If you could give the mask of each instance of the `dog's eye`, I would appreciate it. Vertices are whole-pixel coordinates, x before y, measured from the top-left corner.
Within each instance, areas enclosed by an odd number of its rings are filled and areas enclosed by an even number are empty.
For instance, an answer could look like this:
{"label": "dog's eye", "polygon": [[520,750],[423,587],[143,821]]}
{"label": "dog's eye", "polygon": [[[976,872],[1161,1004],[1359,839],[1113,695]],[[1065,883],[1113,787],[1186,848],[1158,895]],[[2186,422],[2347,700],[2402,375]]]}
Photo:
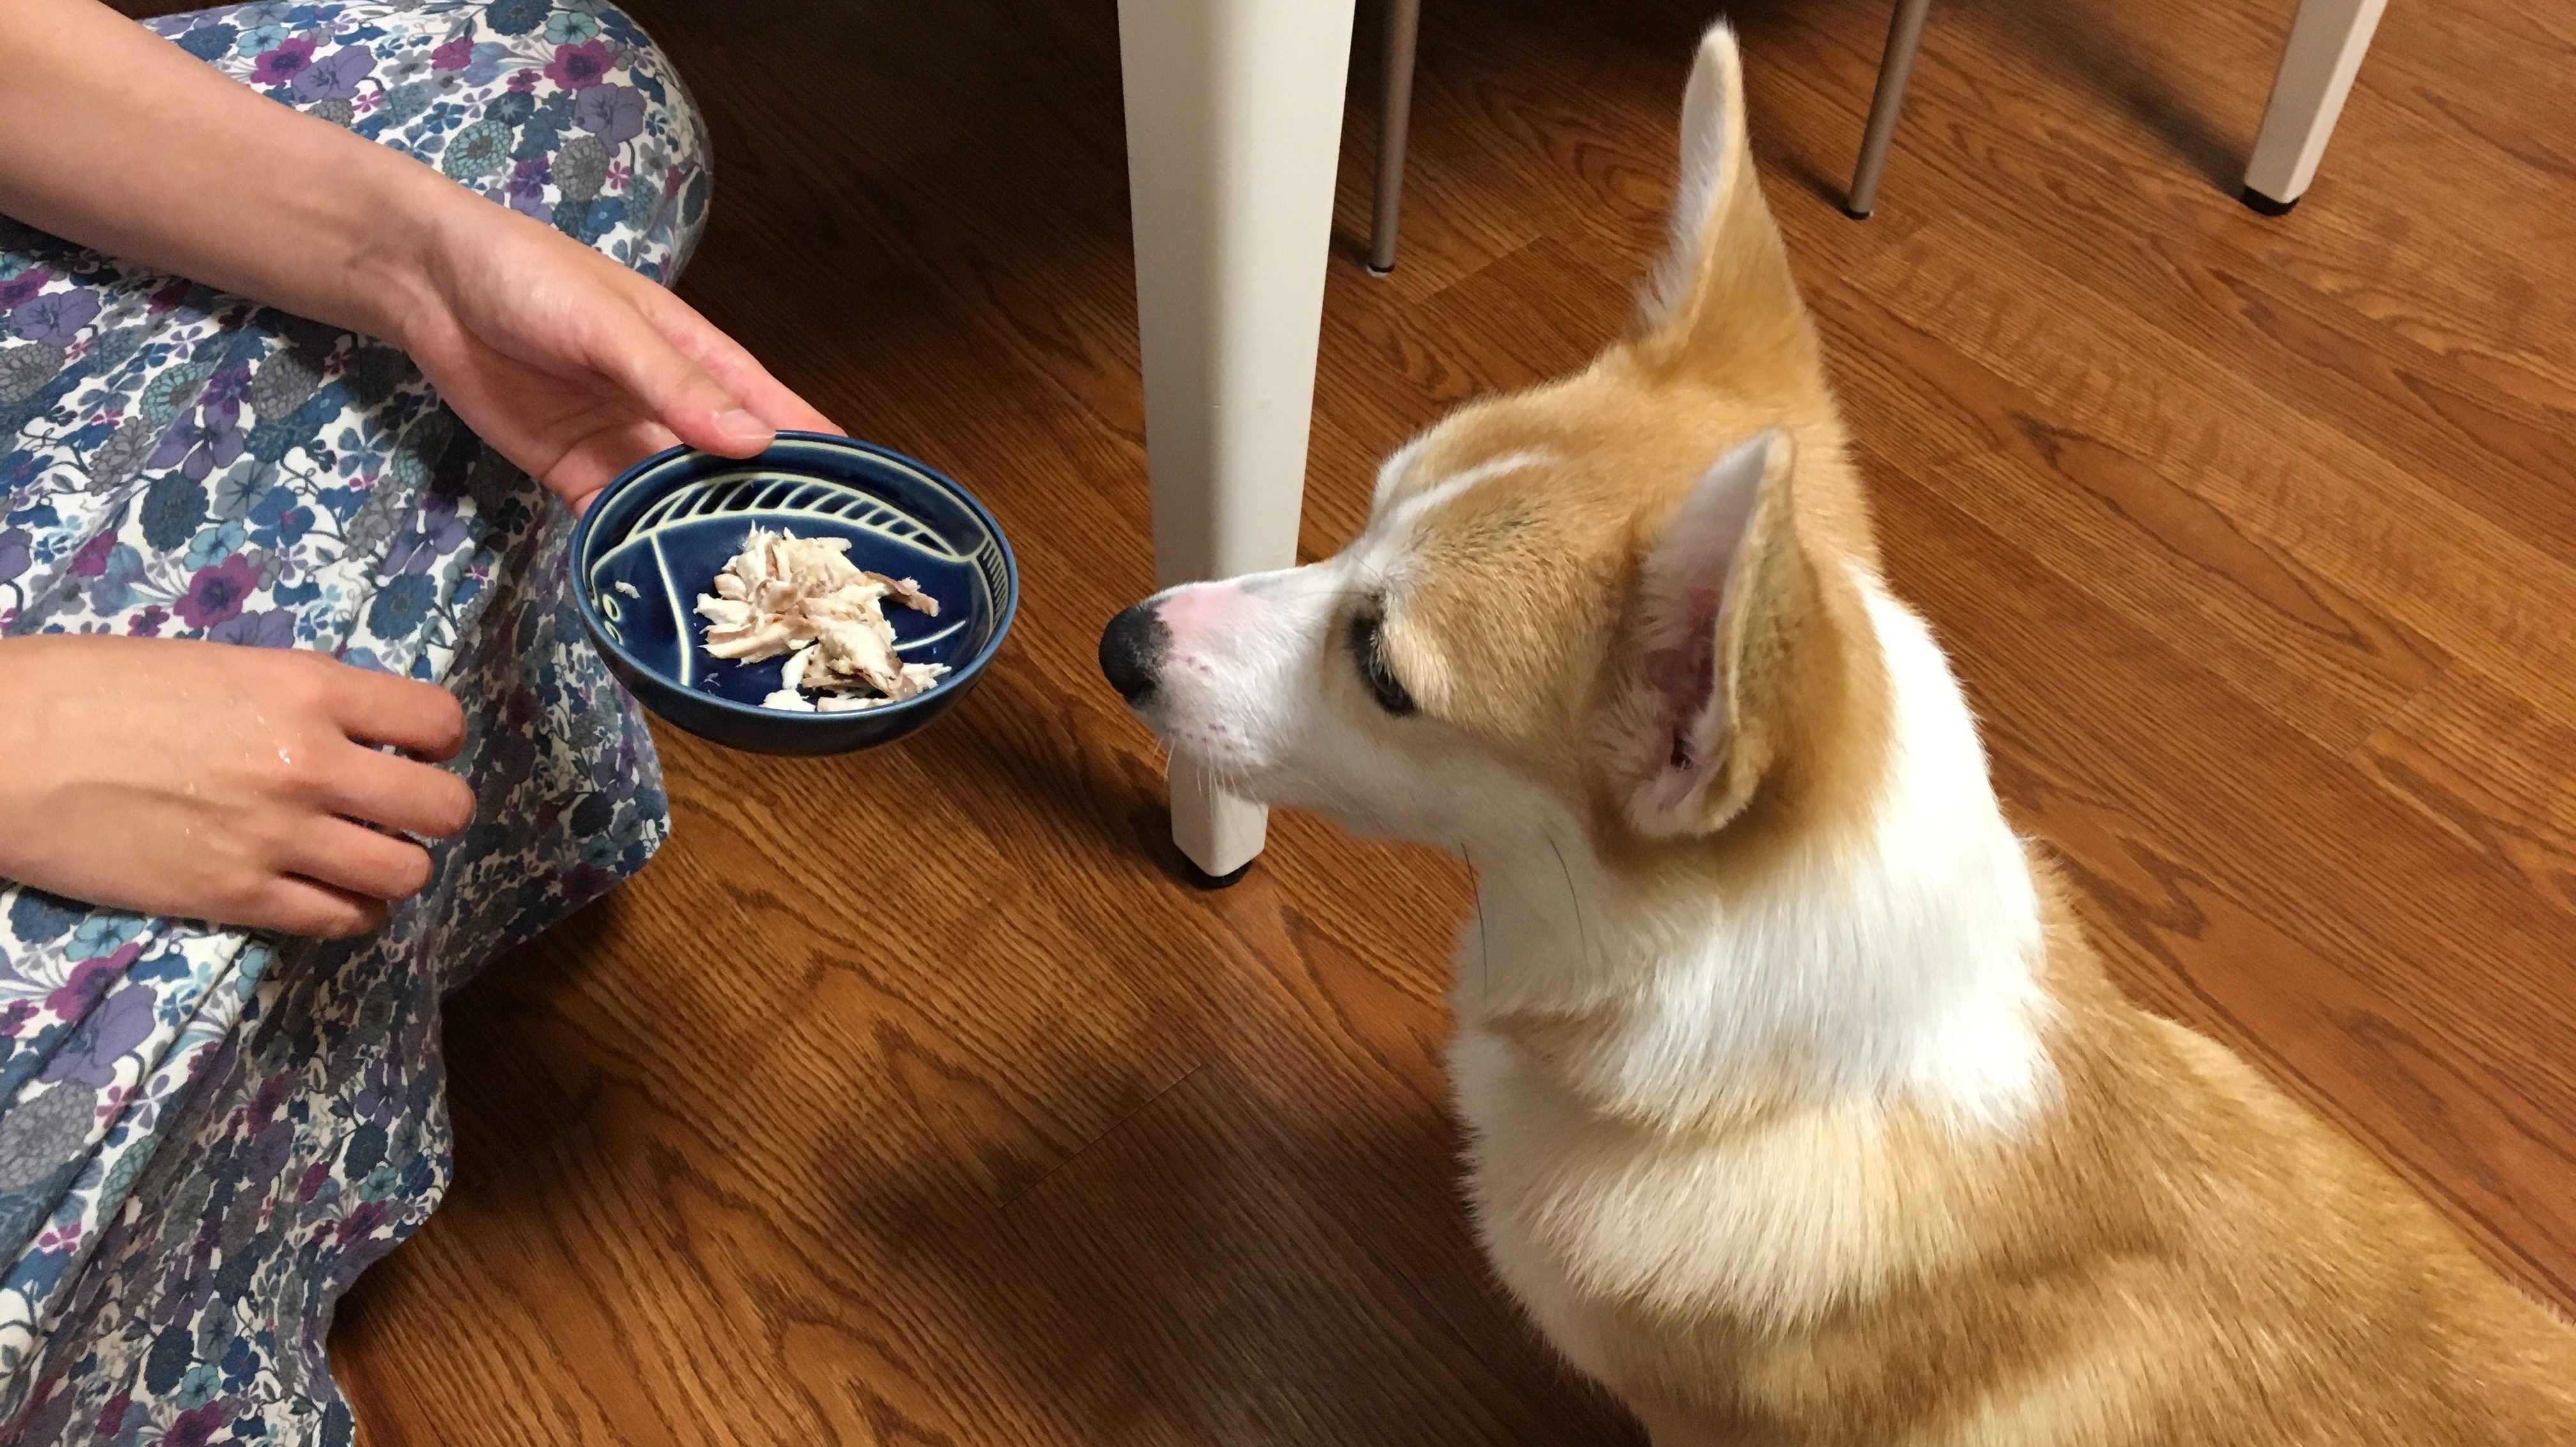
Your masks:
{"label": "dog's eye", "polygon": [[1395,675],[1385,656],[1382,634],[1383,618],[1373,607],[1354,614],[1349,625],[1349,641],[1354,663],[1361,680],[1375,702],[1389,714],[1400,716],[1415,712],[1416,704],[1409,692]]}

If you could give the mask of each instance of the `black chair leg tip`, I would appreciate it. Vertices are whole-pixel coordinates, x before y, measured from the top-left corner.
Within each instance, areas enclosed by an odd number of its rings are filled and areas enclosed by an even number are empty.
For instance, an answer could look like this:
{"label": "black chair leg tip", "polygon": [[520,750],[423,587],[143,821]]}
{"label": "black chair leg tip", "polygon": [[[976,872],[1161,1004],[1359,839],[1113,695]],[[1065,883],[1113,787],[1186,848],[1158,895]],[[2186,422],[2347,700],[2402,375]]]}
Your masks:
{"label": "black chair leg tip", "polygon": [[1855,210],[1847,202],[1838,207],[1847,218],[1857,221],[1866,221],[1873,214],[1872,210]]}
{"label": "black chair leg tip", "polygon": [[1211,892],[1228,888],[1241,881],[1248,873],[1253,864],[1249,862],[1224,875],[1213,875],[1198,867],[1195,863],[1184,860],[1184,868],[1189,882],[1198,889]]}
{"label": "black chair leg tip", "polygon": [[2240,191],[2240,199],[2245,205],[2259,214],[2269,217],[2278,217],[2288,214],[2298,203],[2298,197],[2287,201],[2281,201],[2265,195],[2249,186]]}

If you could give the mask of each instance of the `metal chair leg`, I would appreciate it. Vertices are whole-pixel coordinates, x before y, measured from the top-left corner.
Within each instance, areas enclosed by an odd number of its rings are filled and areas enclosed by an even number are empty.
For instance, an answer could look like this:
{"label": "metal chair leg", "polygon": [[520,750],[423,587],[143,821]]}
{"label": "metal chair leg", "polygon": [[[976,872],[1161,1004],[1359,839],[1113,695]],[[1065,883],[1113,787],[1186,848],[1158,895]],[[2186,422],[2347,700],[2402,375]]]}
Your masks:
{"label": "metal chair leg", "polygon": [[1848,215],[1864,219],[1871,213],[1898,119],[1904,92],[1917,55],[1931,0],[1898,0],[1885,50],[1855,175],[1845,207]]}
{"label": "metal chair leg", "polygon": [[1368,267],[1374,274],[1390,273],[1396,261],[1399,222],[1421,0],[1386,0],[1383,64],[1383,99]]}

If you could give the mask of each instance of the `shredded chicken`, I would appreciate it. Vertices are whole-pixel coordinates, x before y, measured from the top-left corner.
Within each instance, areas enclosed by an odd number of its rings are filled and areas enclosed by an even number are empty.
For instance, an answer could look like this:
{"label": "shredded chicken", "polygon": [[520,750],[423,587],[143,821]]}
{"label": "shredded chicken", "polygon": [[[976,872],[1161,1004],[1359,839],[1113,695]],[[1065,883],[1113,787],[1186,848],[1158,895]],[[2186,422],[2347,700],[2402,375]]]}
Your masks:
{"label": "shredded chicken", "polygon": [[705,648],[714,656],[747,664],[785,655],[780,688],[763,699],[764,706],[788,711],[835,712],[871,708],[917,696],[949,671],[945,665],[902,662],[893,651],[894,631],[881,606],[888,597],[929,616],[937,616],[938,603],[912,579],[897,579],[860,569],[848,560],[845,539],[800,539],[789,533],[753,528],[742,549],[712,581],[712,592],[698,597],[695,611],[707,621]]}
{"label": "shredded chicken", "polygon": [[863,576],[869,580],[884,586],[905,605],[928,616],[936,617],[939,611],[938,601],[922,590],[914,579],[894,579],[876,572],[863,572]]}

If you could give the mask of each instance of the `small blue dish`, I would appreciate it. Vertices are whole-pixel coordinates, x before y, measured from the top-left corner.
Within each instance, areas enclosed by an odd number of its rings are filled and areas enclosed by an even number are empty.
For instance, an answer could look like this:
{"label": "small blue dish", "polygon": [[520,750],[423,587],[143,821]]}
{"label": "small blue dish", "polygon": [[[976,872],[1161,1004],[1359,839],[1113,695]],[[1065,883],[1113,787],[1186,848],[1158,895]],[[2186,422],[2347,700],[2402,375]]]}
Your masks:
{"label": "small blue dish", "polygon": [[[782,755],[837,755],[890,742],[928,725],[972,687],[998,650],[1016,614],[1017,564],[997,522],[962,486],[909,457],[843,436],[782,431],[768,450],[744,461],[675,446],[634,466],[601,492],[573,531],[571,562],[578,605],[590,637],[613,671],[655,715],[689,732],[734,749]],[[861,711],[810,714],[765,708],[760,700],[781,686],[783,659],[740,664],[706,654],[695,601],[739,550],[753,527],[850,540],[849,558],[861,568],[917,581],[941,606],[935,618],[897,605],[886,610],[903,661],[947,664],[951,673],[916,698]]]}

